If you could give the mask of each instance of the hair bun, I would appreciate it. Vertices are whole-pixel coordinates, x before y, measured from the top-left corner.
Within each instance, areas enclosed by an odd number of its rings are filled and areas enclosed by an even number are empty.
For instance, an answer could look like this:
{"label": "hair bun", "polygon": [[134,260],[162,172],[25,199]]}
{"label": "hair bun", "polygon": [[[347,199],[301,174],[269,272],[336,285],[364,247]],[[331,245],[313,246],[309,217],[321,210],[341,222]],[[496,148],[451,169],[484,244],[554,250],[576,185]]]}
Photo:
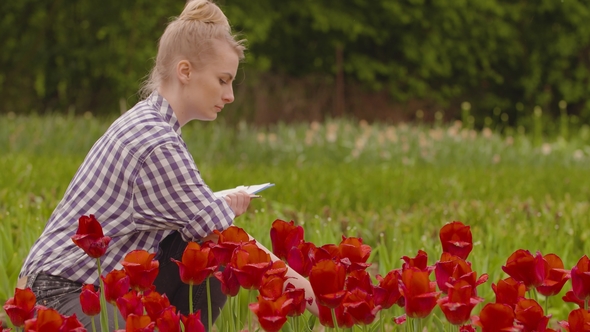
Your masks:
{"label": "hair bun", "polygon": [[154,66],[151,71],[149,77],[143,84],[141,90],[142,96],[146,97],[163,85],[169,83],[179,59],[188,59],[196,68],[200,68],[217,55],[213,40],[219,40],[227,42],[237,54],[239,59],[243,59],[245,47],[243,40],[238,41],[232,33],[228,19],[218,6],[211,0],[189,0],[181,14],[169,23],[159,41],[158,46],[158,52]]}
{"label": "hair bun", "polygon": [[194,21],[211,24],[219,24],[229,26],[227,18],[223,13],[220,8],[209,0],[190,0],[186,5],[184,9],[178,18],[179,20]]}

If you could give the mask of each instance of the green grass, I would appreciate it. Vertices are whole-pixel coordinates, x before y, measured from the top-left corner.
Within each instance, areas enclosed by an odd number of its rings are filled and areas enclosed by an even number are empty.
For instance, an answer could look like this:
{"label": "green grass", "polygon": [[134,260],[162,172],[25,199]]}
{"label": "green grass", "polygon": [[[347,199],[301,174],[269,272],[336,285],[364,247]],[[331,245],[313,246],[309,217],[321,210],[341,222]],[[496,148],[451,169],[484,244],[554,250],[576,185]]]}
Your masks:
{"label": "green grass", "polygon": [[[457,219],[472,227],[475,245],[469,259],[478,273],[488,273],[491,279],[477,291],[488,301],[494,300],[490,284],[505,277],[501,268],[510,254],[518,248],[559,254],[569,270],[590,248],[590,188],[587,184],[590,167],[590,127],[583,126],[570,130],[567,141],[557,136],[538,144],[521,130],[509,130],[501,135],[489,130],[477,131],[463,129],[457,124],[432,127],[357,123],[341,119],[323,124],[279,126],[260,130],[244,123],[232,126],[221,123],[192,123],[183,128],[183,135],[205,179],[215,191],[243,184],[274,182],[276,186],[262,193],[263,199],[254,201],[248,213],[235,222],[270,247],[269,228],[274,219],[294,220],[305,228],[306,239],[317,244],[338,243],[342,235],[359,236],[373,248],[372,267],[381,274],[401,266],[400,256],[414,256],[419,248],[427,251],[432,265],[441,254],[438,231],[443,224]],[[113,119],[54,116],[0,116],[0,304],[12,295],[20,265],[86,153]],[[551,314],[560,320],[567,319],[567,314],[573,307],[556,298],[551,298]],[[564,290],[572,288],[568,282]]]}

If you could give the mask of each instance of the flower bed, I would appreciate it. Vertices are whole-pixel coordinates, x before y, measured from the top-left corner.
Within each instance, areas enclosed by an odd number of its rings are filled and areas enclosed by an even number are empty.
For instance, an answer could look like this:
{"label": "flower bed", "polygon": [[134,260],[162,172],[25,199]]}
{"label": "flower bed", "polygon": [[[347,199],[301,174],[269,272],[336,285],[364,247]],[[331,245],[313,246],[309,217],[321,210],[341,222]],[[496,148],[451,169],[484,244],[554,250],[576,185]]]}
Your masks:
{"label": "flower bed", "polygon": [[[223,293],[228,296],[230,309],[237,305],[235,298],[241,289],[246,289],[257,296],[249,307],[259,327],[266,331],[280,331],[287,322],[295,332],[313,329],[301,316],[314,299],[306,296],[303,289],[295,287],[287,275],[287,266],[309,279],[319,310],[319,324],[334,329],[360,327],[364,330],[386,330],[394,327],[421,332],[425,321],[437,305],[448,322],[445,327],[449,330],[474,331],[477,327],[483,331],[555,331],[561,328],[567,331],[590,331],[590,314],[587,309],[590,298],[590,259],[584,255],[571,270],[566,270],[560,258],[552,253],[544,255],[520,249],[510,255],[502,269],[508,276],[491,284],[496,301],[487,303],[477,293],[477,289],[487,283],[488,276],[472,270],[468,257],[473,247],[471,228],[458,221],[446,224],[439,232],[443,253],[435,265],[428,265],[428,253],[419,250],[415,257],[402,257],[402,266],[383,275],[372,276],[368,271],[371,248],[359,238],[343,236],[339,244],[318,245],[305,241],[303,228],[292,221],[275,220],[271,228],[272,252],[280,259],[273,262],[269,253],[260,248],[243,229],[233,226],[218,234],[218,242],[189,243],[180,261],[175,261],[179,268],[181,280],[192,287],[215,277],[221,282]],[[107,321],[106,302],[115,305],[126,320],[126,331],[205,331],[198,312],[193,312],[191,297],[190,315],[185,316],[179,313],[166,296],[153,290],[152,284],[158,272],[159,264],[154,258],[155,254],[140,250],[130,252],[121,263],[124,269],[111,271],[103,276],[100,270],[100,257],[106,252],[110,239],[104,235],[98,222],[92,215],[80,217],[79,229],[71,239],[91,257],[96,258],[102,291],[96,291],[94,285],[85,285],[80,296],[83,312],[90,316],[100,316],[101,331],[106,331]],[[15,289],[15,295],[6,302],[4,308],[16,330],[33,331],[85,331],[75,316],[66,317],[52,309],[36,305],[35,294],[29,289]],[[547,313],[547,298],[558,294],[571,278],[571,288],[562,299],[580,306],[556,324]],[[386,313],[394,306],[402,307],[405,314],[391,319]],[[537,300],[538,293],[545,298],[544,308]],[[482,307],[476,315],[472,311],[479,303]],[[235,332],[242,327],[233,325]]]}

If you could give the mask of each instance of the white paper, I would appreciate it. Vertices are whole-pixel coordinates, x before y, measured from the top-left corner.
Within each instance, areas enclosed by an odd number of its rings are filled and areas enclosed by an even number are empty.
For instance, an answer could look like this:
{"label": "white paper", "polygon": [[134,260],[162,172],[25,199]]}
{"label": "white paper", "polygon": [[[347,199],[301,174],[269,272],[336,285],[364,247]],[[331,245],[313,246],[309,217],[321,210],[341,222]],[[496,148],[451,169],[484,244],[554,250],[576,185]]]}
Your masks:
{"label": "white paper", "polygon": [[242,190],[252,195],[275,185],[274,183],[263,183],[265,184],[250,185],[246,186],[242,185],[234,188],[224,190],[215,192],[213,193],[218,197],[223,197],[231,193],[237,192]]}

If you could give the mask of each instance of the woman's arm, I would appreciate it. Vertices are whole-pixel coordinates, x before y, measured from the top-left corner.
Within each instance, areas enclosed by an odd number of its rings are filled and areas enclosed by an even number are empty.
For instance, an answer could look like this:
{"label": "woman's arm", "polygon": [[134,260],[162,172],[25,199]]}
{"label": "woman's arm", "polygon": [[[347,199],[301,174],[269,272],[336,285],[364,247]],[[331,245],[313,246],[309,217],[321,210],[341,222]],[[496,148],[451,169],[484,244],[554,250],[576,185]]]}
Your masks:
{"label": "woman's arm", "polygon": [[[294,270],[288,266],[286,276],[290,278],[287,280],[297,288],[304,289],[306,298],[312,298],[312,304],[307,303],[306,306],[309,311],[317,317],[319,314],[319,310],[316,303],[313,290],[309,281]],[[233,210],[237,216],[243,214],[247,209],[250,202],[249,194],[244,191],[240,191],[223,197]],[[269,254],[273,262],[280,260],[280,259],[264,246],[260,242],[256,241],[257,246]],[[210,240],[217,242],[218,236],[214,233],[202,239],[203,241]],[[250,234],[249,236],[250,240],[255,240]]]}

